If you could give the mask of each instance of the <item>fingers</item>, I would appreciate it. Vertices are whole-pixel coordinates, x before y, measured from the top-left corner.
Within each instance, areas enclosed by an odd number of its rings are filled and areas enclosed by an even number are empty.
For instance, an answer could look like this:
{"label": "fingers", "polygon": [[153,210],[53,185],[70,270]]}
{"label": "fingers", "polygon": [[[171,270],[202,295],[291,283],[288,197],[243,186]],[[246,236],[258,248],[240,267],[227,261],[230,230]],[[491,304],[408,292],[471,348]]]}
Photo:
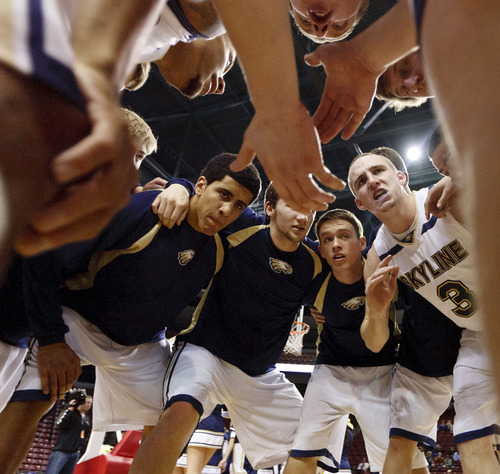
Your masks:
{"label": "fingers", "polygon": [[230,167],[231,170],[236,172],[242,170],[252,162],[256,155],[254,149],[249,145],[245,135],[244,140],[237,157],[231,164]]}
{"label": "fingers", "polygon": [[273,181],[278,193],[288,205],[298,212],[305,214],[310,214],[312,210],[326,210],[329,204],[335,200],[335,196],[320,189],[310,176],[306,176],[302,180],[296,179],[289,181]]}
{"label": "fingers", "polygon": [[121,165],[117,163],[113,166],[108,168],[104,167],[92,174],[85,180],[77,184],[68,187],[33,220],[33,227],[40,232],[50,232],[78,220],[91,213],[109,209],[109,213],[113,214],[128,203],[130,196],[130,192],[138,178],[139,174],[132,165],[127,168],[125,163]]}
{"label": "fingers", "polygon": [[321,65],[321,62],[318,56],[317,50],[307,54],[304,56],[304,60],[306,64],[312,67],[317,67]]}
{"label": "fingers", "polygon": [[344,181],[333,174],[330,171],[327,167],[323,166],[319,170],[314,172],[315,177],[317,178],[319,182],[328,187],[337,190],[341,190],[345,188],[346,184]]}
{"label": "fingers", "polygon": [[[315,122],[322,143],[327,143],[333,139],[346,125],[351,117],[351,113],[342,108],[339,108],[334,102],[330,101],[330,108],[326,114],[325,112],[327,108],[324,109],[317,119],[315,113]],[[319,117],[323,114],[323,119],[320,121]]]}
{"label": "fingers", "polygon": [[117,211],[127,204],[130,197],[130,191],[136,179],[136,172],[132,166],[130,175],[124,174],[124,170],[101,170],[90,177],[85,181],[63,189],[60,194],[34,217],[31,229],[14,244],[18,252],[24,255],[31,255],[75,241],[88,239],[94,237],[110,220]]}
{"label": "fingers", "polygon": [[42,393],[47,394],[51,393],[49,382],[49,379],[47,370],[40,368],[39,369],[41,384]]}
{"label": "fingers", "polygon": [[51,232],[41,233],[32,228],[19,239],[15,242],[15,248],[18,253],[25,256],[30,256],[65,245],[72,242],[86,240],[94,237],[103,227],[107,225],[115,213],[106,209],[104,211],[91,214],[67,225]]}
{"label": "fingers", "polygon": [[[335,118],[339,111],[335,109],[335,105],[333,101],[324,93],[323,94],[320,104],[315,112],[313,116],[313,122],[316,127],[321,140],[324,144],[323,137],[327,132],[329,128],[330,120],[332,120],[332,116]],[[333,115],[335,112],[335,117]]]}
{"label": "fingers", "polygon": [[347,140],[352,137],[360,125],[362,121],[363,121],[366,114],[359,114],[353,113],[343,131],[341,135],[342,139]]}

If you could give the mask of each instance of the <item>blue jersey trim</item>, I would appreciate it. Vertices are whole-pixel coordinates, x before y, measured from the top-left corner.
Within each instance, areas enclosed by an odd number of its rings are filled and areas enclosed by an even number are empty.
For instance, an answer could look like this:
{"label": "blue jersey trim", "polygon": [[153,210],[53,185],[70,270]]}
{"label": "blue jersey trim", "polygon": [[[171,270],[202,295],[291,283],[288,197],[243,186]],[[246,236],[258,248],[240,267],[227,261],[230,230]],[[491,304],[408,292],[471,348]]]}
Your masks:
{"label": "blue jersey trim", "polygon": [[422,226],[421,235],[422,235],[426,232],[431,229],[435,226],[437,222],[437,218],[434,216],[432,216],[430,220],[423,224],[425,225]]}
{"label": "blue jersey trim", "polygon": [[381,261],[389,255],[395,255],[404,248],[400,245],[398,244],[393,247],[387,252],[379,257],[380,259]]}
{"label": "blue jersey trim", "polygon": [[459,444],[468,441],[488,436],[494,434],[500,434],[500,429],[499,425],[493,424],[489,426],[481,429],[465,432],[454,436],[456,444]]}
{"label": "blue jersey trim", "polygon": [[208,37],[204,35],[199,32],[194,28],[186,17],[180,5],[179,0],[169,0],[168,5],[179,21],[184,28],[191,34],[190,41],[195,40],[193,39],[200,38],[207,39]]}
{"label": "blue jersey trim", "polygon": [[30,37],[29,42],[32,55],[33,65],[34,69],[33,76],[46,83],[59,92],[67,99],[83,110],[85,110],[85,100],[81,93],[77,84],[76,78],[71,70],[61,63],[47,55],[43,49],[44,39],[43,16],[42,11],[41,0],[30,0]]}
{"label": "blue jersey trim", "polygon": [[330,452],[326,447],[321,449],[311,450],[302,450],[292,449],[290,453],[291,457],[299,458],[318,457],[322,456],[331,460],[334,466],[329,465],[322,462],[318,460],[317,465],[326,471],[331,472],[338,472],[339,470],[340,464]]}
{"label": "blue jersey trim", "polygon": [[201,403],[197,399],[190,395],[186,394],[180,394],[174,396],[170,398],[165,407],[165,410],[174,403],[177,402],[183,401],[191,404],[199,414],[201,418],[203,414],[203,407]]}
{"label": "blue jersey trim", "polygon": [[9,402],[22,401],[50,401],[50,397],[48,394],[44,394],[41,389],[30,389],[28,390],[23,390],[15,391],[9,401]]}
{"label": "blue jersey trim", "polygon": [[390,428],[390,436],[398,436],[415,441],[419,444],[435,449],[436,445],[436,441],[429,437],[422,435],[417,434],[403,429],[397,428]]}

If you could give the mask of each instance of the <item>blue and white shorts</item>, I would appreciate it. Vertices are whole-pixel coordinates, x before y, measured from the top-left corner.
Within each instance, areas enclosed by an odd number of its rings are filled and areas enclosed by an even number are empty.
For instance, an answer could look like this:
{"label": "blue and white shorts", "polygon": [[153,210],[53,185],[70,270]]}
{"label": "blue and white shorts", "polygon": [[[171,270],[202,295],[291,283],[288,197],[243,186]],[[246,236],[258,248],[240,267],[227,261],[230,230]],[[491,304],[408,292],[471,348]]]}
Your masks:
{"label": "blue and white shorts", "polygon": [[[132,346],[123,346],[111,340],[95,326],[70,308],[63,307],[63,318],[70,331],[65,334],[65,341],[80,358],[82,365],[95,365],[96,371],[93,406],[93,430],[98,431],[108,431],[140,429],[146,425],[156,425],[161,413],[162,389],[164,377],[170,352],[170,346],[166,340]],[[42,393],[36,356],[39,344],[35,344],[27,358],[26,369],[11,400],[15,401],[32,400],[48,400],[48,396]]]}
{"label": "blue and white shorts", "polygon": [[202,347],[187,343],[181,343],[174,349],[165,380],[164,409],[177,401],[189,402],[197,409],[201,417],[211,413],[217,404],[225,404],[239,439],[252,466],[256,469],[269,467],[286,461],[297,429],[301,406],[302,398],[295,385],[288,381],[282,373],[275,369],[259,376],[251,377],[235,366],[220,359]]}

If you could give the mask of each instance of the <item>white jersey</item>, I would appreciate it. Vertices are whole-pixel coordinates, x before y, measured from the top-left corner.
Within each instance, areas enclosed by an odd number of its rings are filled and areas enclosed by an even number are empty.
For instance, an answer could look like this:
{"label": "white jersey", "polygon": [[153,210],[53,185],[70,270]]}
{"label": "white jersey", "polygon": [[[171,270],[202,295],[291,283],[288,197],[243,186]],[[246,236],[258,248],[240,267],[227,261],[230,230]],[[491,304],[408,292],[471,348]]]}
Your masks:
{"label": "white jersey", "polygon": [[[31,76],[47,84],[61,93],[70,100],[83,108],[85,101],[81,95],[73,73],[74,55],[71,40],[73,26],[80,0],[2,0],[0,4],[0,61],[25,75]],[[193,28],[186,18],[177,0],[165,0],[162,6],[159,2],[155,8],[160,13],[156,18],[153,13],[142,26],[142,30],[133,46],[129,47],[120,59],[120,64],[117,68],[120,77],[116,77],[117,91],[122,88],[124,82],[137,63],[153,61],[162,57],[170,46],[180,41],[189,42],[197,38],[207,38]],[[222,25],[213,33],[214,37],[222,34],[226,31]]]}
{"label": "white jersey", "polygon": [[[152,30],[147,33],[138,62],[143,63],[157,60],[163,57],[169,47],[180,42],[188,43],[198,38],[209,39],[199,32],[190,24],[180,6],[178,0],[168,0],[165,4],[161,12],[158,20]],[[224,34],[225,30],[221,22],[221,27],[210,37],[215,37]]]}
{"label": "white jersey", "polygon": [[427,188],[414,192],[417,209],[417,217],[414,230],[404,238],[404,242],[395,239],[386,226],[382,225],[373,244],[374,248],[381,260],[391,253],[393,257],[391,263],[399,265],[399,279],[419,293],[459,326],[475,331],[482,330],[482,317],[477,298],[477,284],[475,278],[475,260],[472,254],[473,241],[470,233],[449,214],[445,218],[438,219],[433,215],[429,221],[425,219],[424,203],[428,193]]}

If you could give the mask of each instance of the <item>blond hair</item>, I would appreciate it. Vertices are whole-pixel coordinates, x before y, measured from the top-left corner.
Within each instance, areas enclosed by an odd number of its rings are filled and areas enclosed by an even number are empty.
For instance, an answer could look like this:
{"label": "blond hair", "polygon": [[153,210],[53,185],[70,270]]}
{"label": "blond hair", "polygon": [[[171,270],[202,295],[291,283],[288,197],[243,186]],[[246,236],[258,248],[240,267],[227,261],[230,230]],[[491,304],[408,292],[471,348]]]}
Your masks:
{"label": "blond hair", "polygon": [[148,124],[136,113],[128,109],[122,109],[127,120],[128,124],[129,132],[133,140],[145,146],[145,156],[149,155],[157,150],[157,141],[152,132]]}

